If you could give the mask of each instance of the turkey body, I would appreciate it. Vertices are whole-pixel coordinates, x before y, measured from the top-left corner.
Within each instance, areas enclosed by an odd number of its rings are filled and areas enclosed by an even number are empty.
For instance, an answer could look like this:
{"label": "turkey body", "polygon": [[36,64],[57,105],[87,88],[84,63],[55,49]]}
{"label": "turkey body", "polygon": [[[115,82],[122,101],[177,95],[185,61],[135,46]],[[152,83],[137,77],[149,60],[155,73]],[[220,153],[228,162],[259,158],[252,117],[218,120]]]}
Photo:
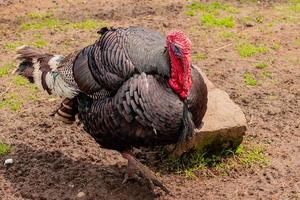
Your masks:
{"label": "turkey body", "polygon": [[[71,104],[77,108],[63,104],[66,111],[61,114],[72,119],[77,112],[85,130],[94,137],[97,142],[103,147],[123,151],[133,146],[148,146],[163,145],[175,143],[179,140],[180,132],[183,128],[184,102],[170,87],[168,83],[171,67],[169,53],[166,47],[166,38],[157,32],[149,29],[138,27],[128,27],[130,28],[101,29],[101,38],[93,44],[70,54],[63,59],[52,59],[53,55],[40,53],[32,50],[21,49],[19,59],[23,61],[20,65],[24,76],[31,79],[49,93],[53,93],[70,99]],[[196,69],[191,66],[192,85],[186,103],[195,127],[199,127],[206,111],[207,99],[207,89],[202,77]],[[25,75],[34,70],[32,75]]]}
{"label": "turkey body", "polygon": [[[94,100],[84,95],[79,95],[79,116],[84,125],[85,130],[91,134],[96,140],[100,144],[105,148],[113,149],[122,151],[131,147],[164,145],[177,143],[180,133],[182,127],[183,107],[183,103],[168,85],[166,79],[159,76],[142,74],[140,75],[135,75],[124,83],[113,97],[108,98],[101,100]],[[201,123],[202,119],[206,110],[205,98],[207,92],[202,87],[204,83],[202,78],[197,70],[193,68],[192,73],[193,84],[189,101],[189,107],[192,108],[193,120],[197,128]]]}

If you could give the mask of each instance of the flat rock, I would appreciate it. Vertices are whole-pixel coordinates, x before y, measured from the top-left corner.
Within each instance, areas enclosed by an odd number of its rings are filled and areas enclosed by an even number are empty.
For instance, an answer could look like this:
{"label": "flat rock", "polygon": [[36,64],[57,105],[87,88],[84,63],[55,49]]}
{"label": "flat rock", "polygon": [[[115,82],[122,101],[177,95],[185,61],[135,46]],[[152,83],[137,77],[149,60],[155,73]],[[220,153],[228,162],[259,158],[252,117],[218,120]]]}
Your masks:
{"label": "flat rock", "polygon": [[242,142],[246,129],[246,119],[244,114],[239,106],[231,100],[228,94],[224,91],[215,87],[213,83],[209,80],[203,72],[199,70],[203,77],[206,84],[208,88],[208,104],[207,111],[203,119],[203,126],[199,129],[195,129],[194,137],[183,146],[185,147],[178,148],[172,153],[177,156],[191,149],[202,149],[206,148],[223,149],[235,148]]}

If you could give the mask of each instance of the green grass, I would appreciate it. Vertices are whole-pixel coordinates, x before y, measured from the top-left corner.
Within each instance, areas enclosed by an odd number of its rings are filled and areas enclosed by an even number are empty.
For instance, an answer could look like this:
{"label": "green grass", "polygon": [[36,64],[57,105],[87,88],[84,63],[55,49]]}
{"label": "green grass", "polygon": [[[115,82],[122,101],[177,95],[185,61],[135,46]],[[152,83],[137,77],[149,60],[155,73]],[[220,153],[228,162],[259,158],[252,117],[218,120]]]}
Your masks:
{"label": "green grass", "polygon": [[200,171],[210,170],[219,173],[224,174],[223,172],[229,171],[235,169],[239,167],[251,167],[254,165],[265,166],[269,165],[269,160],[264,154],[264,150],[262,147],[251,145],[246,146],[240,145],[235,151],[229,150],[225,150],[218,152],[213,153],[205,152],[197,150],[189,153],[184,154],[178,158],[170,156],[167,159],[166,164],[167,169],[171,171],[175,171],[176,173],[183,174],[188,178],[192,178],[196,177],[195,172]]}
{"label": "green grass", "polygon": [[8,64],[4,64],[4,65],[0,67],[0,77],[2,77],[8,75],[10,72],[15,66],[15,64],[11,63],[6,63]]}
{"label": "green grass", "polygon": [[26,22],[21,24],[21,29],[24,30],[37,30],[46,28],[48,29],[61,28],[65,23],[66,22],[56,19],[49,19],[47,18],[40,21]]}
{"label": "green grass", "polygon": [[20,41],[15,41],[13,42],[9,42],[4,45],[5,49],[10,50],[15,50],[16,48],[20,46],[25,45],[25,43]]}
{"label": "green grass", "polygon": [[38,48],[42,48],[48,45],[48,42],[47,41],[42,39],[40,39],[36,40],[33,44],[33,46],[34,46]]}
{"label": "green grass", "polygon": [[273,74],[271,72],[267,71],[263,71],[262,74],[263,77],[266,78],[273,79]]}
{"label": "green grass", "polygon": [[240,19],[240,21],[242,25],[246,25],[250,24],[254,25],[254,23],[261,24],[264,22],[264,17],[261,15],[255,17],[251,16],[246,16]]}
{"label": "green grass", "polygon": [[73,23],[72,22],[71,27],[75,28],[73,29],[77,29],[88,30],[95,29],[107,26],[107,24],[103,22],[96,21],[96,20],[89,19],[84,21]]}
{"label": "green grass", "polygon": [[23,101],[24,100],[20,98],[22,97],[20,97],[15,93],[7,93],[0,102],[0,109],[7,108],[8,108],[13,111],[17,111],[18,110],[22,107]]}
{"label": "green grass", "polygon": [[261,62],[262,63],[258,63],[254,66],[258,69],[263,69],[267,67],[269,65],[267,63]]}
{"label": "green grass", "polygon": [[222,31],[219,33],[219,37],[223,39],[233,39],[237,37],[235,33],[234,32],[226,31]]}
{"label": "green grass", "polygon": [[24,45],[28,45],[33,46],[38,48],[42,48],[48,45],[48,42],[45,40],[40,38],[35,41],[31,42],[27,42],[19,41],[9,42],[5,44],[5,48],[8,50],[16,50],[17,47]]}
{"label": "green grass", "polygon": [[299,46],[300,46],[300,39],[296,39],[295,42],[296,45]]}
{"label": "green grass", "polygon": [[264,149],[261,147],[257,147],[247,148],[242,145],[240,145],[235,152],[238,157],[238,158],[241,163],[242,164],[248,166],[248,167],[253,165],[257,164],[261,166],[267,166],[270,164],[270,160],[264,155]]}
{"label": "green grass", "polygon": [[244,75],[244,81],[246,85],[251,86],[255,86],[257,85],[257,81],[254,76],[254,75],[248,72],[247,71]]}
{"label": "green grass", "polygon": [[291,5],[289,6],[289,10],[293,11],[299,14],[300,14],[300,1],[298,0],[294,0],[290,1]]}
{"label": "green grass", "polygon": [[192,56],[192,60],[195,61],[199,61],[207,59],[207,55],[206,55],[202,53],[199,52],[197,53]]}
{"label": "green grass", "polygon": [[209,14],[204,14],[201,19],[202,24],[208,26],[220,26],[229,28],[233,28],[235,24],[233,17],[216,18],[213,14],[207,13]]}
{"label": "green grass", "polygon": [[271,49],[275,50],[279,50],[280,46],[280,44],[274,42],[271,47]]}
{"label": "green grass", "polygon": [[[98,29],[107,25],[106,23],[98,21],[92,19],[88,19],[83,21],[75,22],[71,22],[67,20],[58,19],[54,18],[54,17],[52,13],[45,13],[34,12],[30,13],[27,13],[27,20],[22,23],[20,27],[21,29],[26,31],[29,30],[51,29],[56,29],[65,30],[72,29],[85,30]],[[39,46],[46,46],[45,41],[43,44],[39,44],[40,42],[36,45]]]}
{"label": "green grass", "polygon": [[15,76],[12,81],[15,85],[20,86],[24,86],[29,84],[29,81],[25,78],[19,75],[17,76]]}
{"label": "green grass", "polygon": [[225,11],[229,13],[237,13],[239,12],[238,9],[228,4],[216,1],[215,2],[207,3],[193,2],[190,4],[186,6],[186,14],[190,16],[194,16],[198,14],[196,13],[202,12],[209,13],[218,14],[218,11]]}
{"label": "green grass", "polygon": [[49,12],[29,12],[26,14],[29,19],[40,20],[46,19],[47,18],[51,18],[53,17],[53,13]]}
{"label": "green grass", "polygon": [[242,43],[244,44],[239,44],[236,48],[238,52],[241,57],[249,57],[255,55],[259,53],[263,53],[264,54],[268,52],[268,48],[262,45],[260,46],[256,46],[250,43]]}
{"label": "green grass", "polygon": [[3,155],[5,155],[11,152],[11,146],[7,144],[2,142],[1,140],[0,143],[0,156]]}

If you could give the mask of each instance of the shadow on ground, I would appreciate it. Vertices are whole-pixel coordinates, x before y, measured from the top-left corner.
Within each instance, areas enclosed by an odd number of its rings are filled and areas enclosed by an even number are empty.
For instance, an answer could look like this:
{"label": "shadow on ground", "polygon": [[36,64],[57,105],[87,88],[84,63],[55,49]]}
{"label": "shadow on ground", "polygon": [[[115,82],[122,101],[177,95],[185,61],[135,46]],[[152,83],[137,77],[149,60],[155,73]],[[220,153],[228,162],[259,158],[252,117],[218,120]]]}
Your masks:
{"label": "shadow on ground", "polygon": [[[0,173],[4,175],[5,179],[10,182],[17,192],[17,195],[27,199],[58,199],[62,200],[67,199],[78,199],[77,194],[80,192],[84,192],[85,196],[80,199],[107,199],[111,200],[118,199],[141,199],[146,200],[155,198],[153,194],[145,187],[135,182],[122,185],[123,174],[125,170],[125,165],[120,168],[116,166],[108,166],[101,163],[94,164],[83,160],[74,160],[59,151],[50,151],[33,149],[32,147],[23,144],[16,146],[14,153],[10,154],[10,155],[15,161],[13,165],[4,167],[1,164]],[[0,158],[1,163],[4,163],[4,158]]]}

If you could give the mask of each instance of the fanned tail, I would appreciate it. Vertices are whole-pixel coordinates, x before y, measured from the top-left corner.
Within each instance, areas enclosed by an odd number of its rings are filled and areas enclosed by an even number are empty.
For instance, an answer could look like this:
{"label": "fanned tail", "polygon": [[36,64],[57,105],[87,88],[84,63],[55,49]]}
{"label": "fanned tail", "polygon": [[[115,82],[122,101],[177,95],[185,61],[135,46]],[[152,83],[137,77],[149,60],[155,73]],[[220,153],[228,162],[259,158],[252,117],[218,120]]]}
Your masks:
{"label": "fanned tail", "polygon": [[53,94],[62,97],[73,98],[77,93],[76,88],[70,85],[63,79],[61,75],[57,69],[60,65],[61,61],[63,60],[63,56],[59,55],[55,55],[49,54],[44,53],[38,49],[28,46],[22,46],[17,49],[17,54],[16,59],[21,63],[17,67],[16,73],[23,76],[33,83],[37,85],[39,88],[48,92],[48,94]]}
{"label": "fanned tail", "polygon": [[71,123],[75,121],[75,117],[77,113],[77,100],[75,97],[77,94],[77,89],[67,83],[60,73],[57,69],[60,65],[63,58],[62,56],[49,54],[44,53],[38,49],[28,46],[22,46],[17,48],[17,52],[16,59],[19,63],[15,72],[16,73],[28,79],[32,83],[36,84],[40,89],[47,91],[48,94],[53,94],[61,97],[65,97],[61,104],[59,108],[54,111],[51,115],[57,117],[62,121],[66,123]]}

